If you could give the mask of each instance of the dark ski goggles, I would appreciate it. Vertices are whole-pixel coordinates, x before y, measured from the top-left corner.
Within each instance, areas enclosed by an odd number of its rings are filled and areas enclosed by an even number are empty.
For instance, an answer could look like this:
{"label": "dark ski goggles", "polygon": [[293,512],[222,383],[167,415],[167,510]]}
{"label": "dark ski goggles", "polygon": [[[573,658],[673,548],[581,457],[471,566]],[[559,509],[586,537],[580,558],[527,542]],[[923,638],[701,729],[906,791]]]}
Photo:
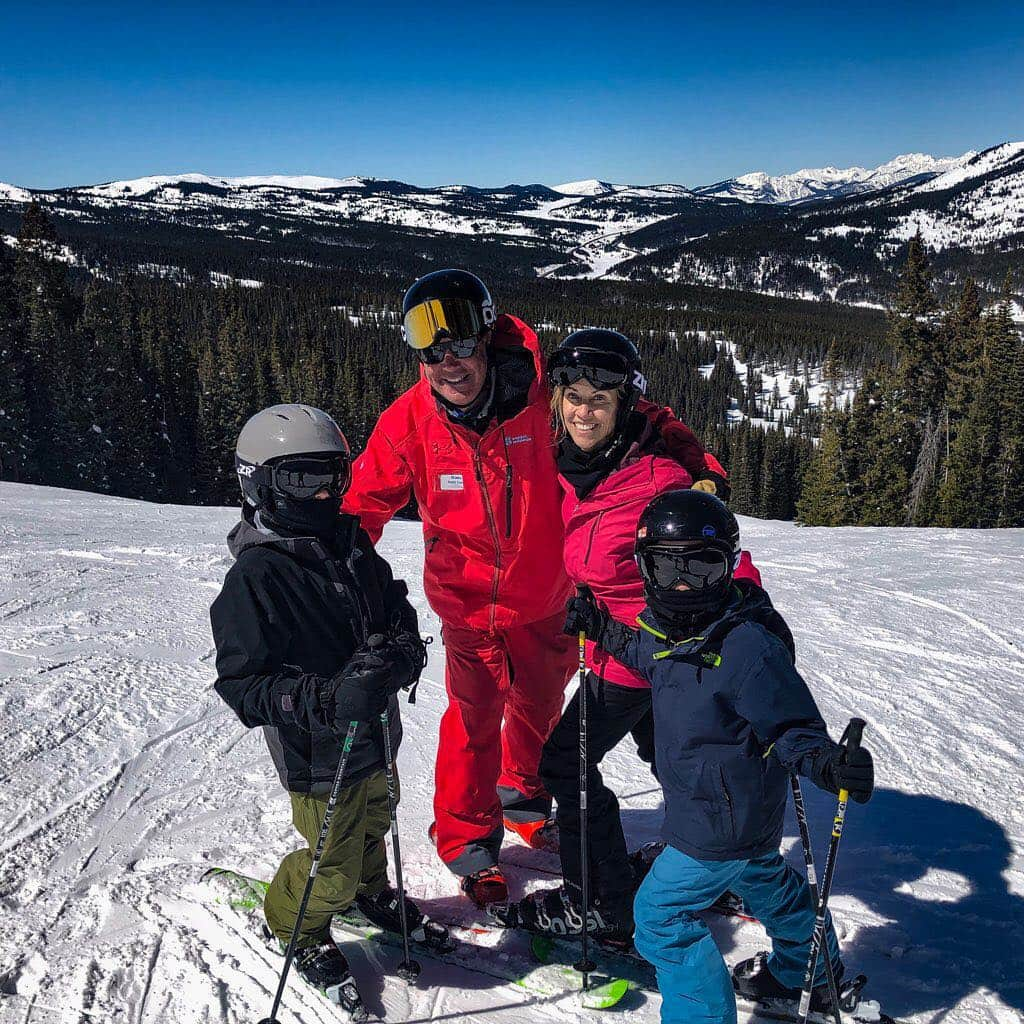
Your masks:
{"label": "dark ski goggles", "polygon": [[407,344],[416,351],[423,362],[434,363],[441,362],[447,352],[426,354],[443,342],[447,342],[454,346],[450,351],[458,358],[466,358],[474,352],[480,336],[495,320],[493,308],[483,308],[465,298],[444,298],[429,300],[419,303],[405,314],[403,320],[403,336]]}
{"label": "dark ski goggles", "polygon": [[554,386],[570,386],[584,379],[598,390],[609,390],[623,386],[629,379],[629,368],[625,360],[615,354],[576,349],[556,351],[552,357],[549,366],[549,378]]}
{"label": "dark ski goggles", "polygon": [[700,591],[709,589],[719,584],[728,577],[731,568],[730,557],[720,548],[702,546],[694,548],[662,547],[650,547],[641,551],[637,558],[641,576],[646,584],[657,590],[672,590],[680,583],[685,583],[691,590]]}
{"label": "dark ski goggles", "polygon": [[331,497],[339,498],[346,492],[351,482],[351,463],[349,457],[338,455],[287,457],[271,464],[260,466],[249,463],[236,456],[236,471],[238,475],[293,499],[300,500],[309,500],[325,489]]}
{"label": "dark ski goggles", "polygon": [[345,493],[351,481],[351,464],[349,458],[339,455],[317,457],[285,458],[271,465],[272,487],[283,495],[300,500],[307,500],[316,496],[320,491],[325,490],[333,497],[339,497]]}
{"label": "dark ski goggles", "polygon": [[459,359],[469,358],[474,355],[481,342],[481,338],[475,337],[437,341],[425,349],[417,350],[416,355],[420,362],[429,365],[442,363],[449,353]]}

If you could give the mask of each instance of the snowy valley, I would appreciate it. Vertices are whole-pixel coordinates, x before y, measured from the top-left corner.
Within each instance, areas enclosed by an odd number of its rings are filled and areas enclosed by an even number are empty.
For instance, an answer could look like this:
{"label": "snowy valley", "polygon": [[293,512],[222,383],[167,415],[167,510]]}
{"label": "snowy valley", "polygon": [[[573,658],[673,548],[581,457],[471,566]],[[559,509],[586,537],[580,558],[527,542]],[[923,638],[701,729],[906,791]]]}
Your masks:
{"label": "snowy valley", "polygon": [[[226,178],[193,172],[47,190],[0,184],[0,238],[16,234],[23,205],[35,198],[48,209],[66,246],[56,256],[99,273],[130,266],[138,272],[168,277],[217,274],[261,282],[302,266],[319,272],[341,264],[391,272],[425,261],[508,267],[521,275],[564,278],[680,281],[785,296],[884,305],[908,239],[920,230],[944,282],[970,271],[993,293],[1024,243],[1024,143],[1007,143],[957,157],[905,154],[874,168],[810,168],[775,176],[759,171],[693,189],[679,184],[625,185],[590,179],[551,186],[531,184],[486,188],[457,184],[429,188],[377,178],[268,175]],[[258,274],[232,273],[233,263],[263,266]]]}

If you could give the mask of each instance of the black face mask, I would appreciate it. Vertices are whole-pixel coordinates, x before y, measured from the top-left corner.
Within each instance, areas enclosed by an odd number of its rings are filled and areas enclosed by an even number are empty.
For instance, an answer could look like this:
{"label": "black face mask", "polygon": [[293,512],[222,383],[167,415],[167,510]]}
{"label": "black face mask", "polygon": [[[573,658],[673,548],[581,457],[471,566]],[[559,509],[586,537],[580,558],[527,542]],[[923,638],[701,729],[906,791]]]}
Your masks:
{"label": "black face mask", "polygon": [[646,585],[644,593],[648,604],[666,633],[681,632],[692,634],[699,631],[702,626],[714,620],[729,601],[731,576],[720,584],[704,590],[658,590]]}
{"label": "black face mask", "polygon": [[278,493],[273,493],[264,516],[270,525],[281,528],[287,532],[298,535],[313,535],[323,539],[331,539],[337,530],[340,508],[338,499],[334,498],[300,500],[282,495]]}

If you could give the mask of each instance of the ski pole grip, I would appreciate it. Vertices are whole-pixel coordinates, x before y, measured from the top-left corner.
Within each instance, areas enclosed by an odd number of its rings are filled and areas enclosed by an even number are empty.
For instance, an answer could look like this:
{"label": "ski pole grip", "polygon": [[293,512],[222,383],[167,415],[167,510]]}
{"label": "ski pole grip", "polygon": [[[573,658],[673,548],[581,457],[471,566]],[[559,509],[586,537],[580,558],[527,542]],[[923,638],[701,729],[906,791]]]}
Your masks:
{"label": "ski pole grip", "polygon": [[866,725],[865,720],[858,718],[851,718],[844,735],[844,744],[848,755],[857,750],[860,746],[864,729]]}

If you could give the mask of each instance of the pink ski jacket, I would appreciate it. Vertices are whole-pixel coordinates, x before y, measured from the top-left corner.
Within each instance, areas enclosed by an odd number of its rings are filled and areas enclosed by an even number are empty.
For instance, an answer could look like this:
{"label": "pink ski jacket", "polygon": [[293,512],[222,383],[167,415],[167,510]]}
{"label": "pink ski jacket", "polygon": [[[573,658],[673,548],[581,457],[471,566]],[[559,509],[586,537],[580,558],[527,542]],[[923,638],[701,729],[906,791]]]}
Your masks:
{"label": "pink ski jacket", "polygon": [[[581,500],[565,476],[558,476],[563,490],[562,517],[565,529],[564,564],[572,584],[587,584],[614,619],[635,628],[635,619],[645,606],[643,584],[634,556],[635,531],[642,511],[653,498],[666,491],[691,487],[693,481],[689,472],[666,452],[653,423],[669,422],[663,414],[657,417],[644,410],[652,424],[627,452],[619,466]],[[622,687],[649,688],[649,683],[588,640],[587,645],[587,667],[606,680]],[[761,583],[760,575],[745,550],[735,576]]]}

